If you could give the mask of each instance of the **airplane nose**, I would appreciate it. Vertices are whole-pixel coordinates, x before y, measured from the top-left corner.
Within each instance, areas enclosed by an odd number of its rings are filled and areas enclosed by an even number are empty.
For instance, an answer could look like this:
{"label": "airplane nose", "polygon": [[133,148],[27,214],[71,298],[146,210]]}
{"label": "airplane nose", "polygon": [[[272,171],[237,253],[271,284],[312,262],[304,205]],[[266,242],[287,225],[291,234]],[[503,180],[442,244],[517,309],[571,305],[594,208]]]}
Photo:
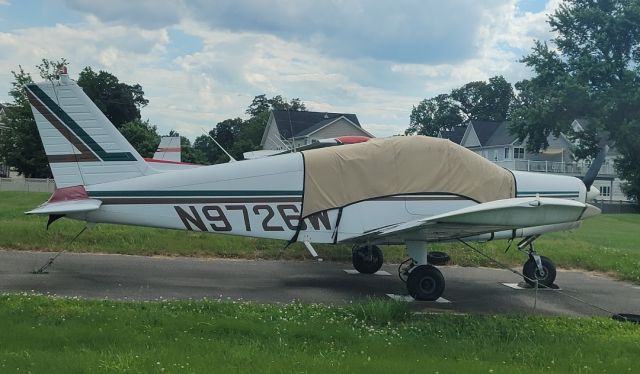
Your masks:
{"label": "airplane nose", "polygon": [[599,189],[594,186],[590,186],[590,187],[587,193],[586,200],[587,202],[592,201],[594,201],[600,194],[600,193]]}

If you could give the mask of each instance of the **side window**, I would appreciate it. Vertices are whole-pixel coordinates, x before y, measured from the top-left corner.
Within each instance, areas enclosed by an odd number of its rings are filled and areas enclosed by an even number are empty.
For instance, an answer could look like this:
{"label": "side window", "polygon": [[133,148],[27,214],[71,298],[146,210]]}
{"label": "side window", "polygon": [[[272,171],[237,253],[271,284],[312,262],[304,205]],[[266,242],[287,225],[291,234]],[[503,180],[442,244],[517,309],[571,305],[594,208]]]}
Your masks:
{"label": "side window", "polygon": [[600,186],[600,196],[607,197],[609,197],[611,194],[610,186],[606,185],[602,185],[604,186]]}
{"label": "side window", "polygon": [[510,158],[510,149],[507,147],[505,147],[504,150],[504,159],[507,160]]}
{"label": "side window", "polygon": [[524,153],[524,148],[520,147],[516,147],[513,151],[514,155],[513,156],[514,159],[524,159],[525,151]]}

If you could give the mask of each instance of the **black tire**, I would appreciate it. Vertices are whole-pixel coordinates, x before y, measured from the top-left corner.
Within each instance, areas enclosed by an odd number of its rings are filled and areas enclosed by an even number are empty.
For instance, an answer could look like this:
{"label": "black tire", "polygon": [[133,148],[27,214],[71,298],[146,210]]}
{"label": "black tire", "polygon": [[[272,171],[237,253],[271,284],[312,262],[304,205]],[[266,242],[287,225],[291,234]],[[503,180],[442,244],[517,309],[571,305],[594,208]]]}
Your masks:
{"label": "black tire", "polygon": [[358,272],[366,274],[373,274],[380,270],[384,260],[383,258],[383,254],[379,247],[373,245],[368,248],[366,246],[362,246],[354,250],[352,254],[352,260],[353,266]]}
{"label": "black tire", "polygon": [[446,253],[444,252],[434,251],[432,252],[428,252],[427,259],[428,263],[432,265],[444,265],[450,261],[450,256]]}
{"label": "black tire", "polygon": [[540,256],[542,267],[542,273],[538,269],[535,261],[532,256],[523,266],[523,274],[525,277],[525,282],[531,286],[535,287],[536,282],[534,281],[537,279],[539,285],[549,287],[553,286],[556,276],[556,267],[550,259],[544,256]]}
{"label": "black tire", "polygon": [[431,265],[420,265],[412,269],[407,278],[407,289],[410,295],[415,299],[421,301],[435,301],[443,294],[445,287],[445,281],[441,272],[435,267]]}

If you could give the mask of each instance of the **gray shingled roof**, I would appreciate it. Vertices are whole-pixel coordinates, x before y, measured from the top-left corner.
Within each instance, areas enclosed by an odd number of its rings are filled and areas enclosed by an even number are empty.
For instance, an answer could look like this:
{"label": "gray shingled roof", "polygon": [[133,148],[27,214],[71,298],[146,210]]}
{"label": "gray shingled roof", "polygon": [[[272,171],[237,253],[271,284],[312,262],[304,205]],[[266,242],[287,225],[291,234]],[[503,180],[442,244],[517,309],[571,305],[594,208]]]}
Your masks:
{"label": "gray shingled roof", "polygon": [[478,121],[474,120],[469,122],[473,127],[480,142],[481,146],[486,146],[489,140],[496,131],[501,124],[500,122],[482,121]]}
{"label": "gray shingled roof", "polygon": [[456,126],[450,131],[442,131],[440,135],[442,137],[440,138],[448,139],[453,142],[457,144],[460,144],[464,135],[466,131],[467,126]]}
{"label": "gray shingled roof", "polygon": [[291,138],[293,132],[293,137],[297,137],[304,136],[320,128],[339,117],[343,116],[353,122],[356,126],[361,127],[356,115],[355,114],[341,113],[316,112],[298,111],[273,111],[274,118],[280,134],[285,138]]}
{"label": "gray shingled roof", "polygon": [[505,122],[500,123],[493,133],[483,146],[494,146],[509,145],[513,143],[517,139],[516,135],[510,133],[509,128],[509,123],[505,121]]}

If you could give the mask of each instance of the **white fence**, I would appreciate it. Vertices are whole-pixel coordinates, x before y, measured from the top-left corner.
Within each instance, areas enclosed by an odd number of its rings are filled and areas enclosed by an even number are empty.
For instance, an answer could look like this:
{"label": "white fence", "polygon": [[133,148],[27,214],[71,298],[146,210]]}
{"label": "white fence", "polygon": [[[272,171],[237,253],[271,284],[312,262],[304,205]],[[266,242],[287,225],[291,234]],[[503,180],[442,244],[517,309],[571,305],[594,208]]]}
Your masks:
{"label": "white fence", "polygon": [[34,192],[49,192],[53,193],[55,189],[55,183],[53,179],[24,178],[0,178],[0,191],[11,191]]}
{"label": "white fence", "polygon": [[[502,161],[494,161],[494,163],[511,170],[555,173],[559,174],[563,173],[575,175],[584,175],[589,167],[582,165],[578,165],[574,163],[543,161],[519,160],[504,160]],[[615,171],[612,165],[605,164],[600,168],[599,175],[615,175]]]}

